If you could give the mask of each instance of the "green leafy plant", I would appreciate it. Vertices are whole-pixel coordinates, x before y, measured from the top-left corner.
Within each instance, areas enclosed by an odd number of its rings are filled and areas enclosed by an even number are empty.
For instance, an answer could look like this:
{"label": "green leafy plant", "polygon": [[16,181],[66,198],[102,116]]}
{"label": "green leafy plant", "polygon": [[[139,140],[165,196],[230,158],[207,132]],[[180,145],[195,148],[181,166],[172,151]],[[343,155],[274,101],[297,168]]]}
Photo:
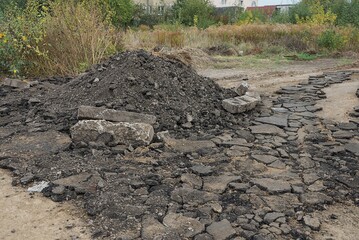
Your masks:
{"label": "green leafy plant", "polygon": [[326,30],[318,37],[317,42],[319,47],[328,50],[332,51],[335,50],[340,50],[344,45],[344,40],[343,36],[342,36],[334,31],[335,30]]}
{"label": "green leafy plant", "polygon": [[106,13],[110,15],[109,16],[111,20],[113,25],[119,27],[128,27],[133,19],[136,9],[135,3],[131,0],[104,0],[105,4],[107,4]]}
{"label": "green leafy plant", "polygon": [[196,26],[200,28],[206,28],[214,23],[213,16],[214,11],[214,7],[209,0],[178,0],[173,7],[174,15],[178,20],[181,23],[188,26]]}
{"label": "green leafy plant", "polygon": [[255,10],[253,11],[246,11],[240,14],[238,20],[238,24],[244,24],[259,23],[264,22],[266,21],[266,17],[262,12]]}
{"label": "green leafy plant", "polygon": [[10,4],[4,9],[4,18],[0,25],[0,32],[1,36],[0,43],[0,70],[6,73],[11,73],[15,75],[22,74],[28,74],[35,65],[34,58],[35,58],[44,54],[39,47],[45,34],[43,27],[45,17],[46,17],[48,9],[36,0],[28,0],[24,9],[17,4],[16,3]]}
{"label": "green leafy plant", "polygon": [[307,61],[311,61],[317,59],[318,57],[317,55],[308,53],[299,53],[296,55],[298,60]]}

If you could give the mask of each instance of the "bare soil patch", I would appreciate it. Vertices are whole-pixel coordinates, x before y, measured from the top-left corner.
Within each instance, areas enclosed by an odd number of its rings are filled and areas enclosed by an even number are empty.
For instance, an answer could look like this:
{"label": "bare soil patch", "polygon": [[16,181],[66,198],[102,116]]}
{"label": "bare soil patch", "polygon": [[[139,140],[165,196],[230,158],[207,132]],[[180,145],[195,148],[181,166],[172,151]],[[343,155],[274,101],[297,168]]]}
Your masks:
{"label": "bare soil patch", "polygon": [[322,100],[318,102],[318,106],[322,107],[324,109],[317,113],[321,117],[339,122],[349,122],[350,117],[349,116],[349,112],[351,112],[355,106],[359,106],[359,100],[355,94],[359,86],[359,74],[355,74],[357,75],[353,75],[351,80],[340,84],[334,84],[329,87],[324,89],[324,91],[326,94],[327,98]]}
{"label": "bare soil patch", "polygon": [[61,240],[76,239],[86,240],[91,239],[89,231],[85,222],[86,216],[82,213],[80,209],[69,203],[56,203],[47,198],[43,197],[42,194],[29,194],[24,188],[11,186],[12,178],[8,171],[0,169],[0,190],[1,194],[0,201],[1,216],[0,221],[0,239],[5,240],[17,240],[21,239],[36,240],[42,240],[57,239]]}
{"label": "bare soil patch", "polygon": [[[219,85],[225,88],[231,88],[235,86],[244,79],[246,79],[253,89],[262,93],[271,93],[277,90],[282,86],[293,84],[297,84],[308,79],[309,76],[322,74],[324,71],[341,70],[354,68],[358,66],[358,62],[356,58],[339,59],[329,58],[318,59],[311,61],[294,61],[262,59],[249,59],[233,58],[226,61],[220,60],[225,63],[218,68],[210,65],[206,68],[199,69],[198,74],[215,79]],[[224,68],[226,65],[231,67],[227,68]]]}
{"label": "bare soil patch", "polygon": [[314,214],[322,220],[322,224],[321,231],[314,236],[314,239],[321,240],[335,239],[336,240],[349,240],[358,239],[359,233],[359,224],[358,219],[359,213],[359,209],[357,206],[341,204],[337,204],[328,207],[325,211],[317,212]]}

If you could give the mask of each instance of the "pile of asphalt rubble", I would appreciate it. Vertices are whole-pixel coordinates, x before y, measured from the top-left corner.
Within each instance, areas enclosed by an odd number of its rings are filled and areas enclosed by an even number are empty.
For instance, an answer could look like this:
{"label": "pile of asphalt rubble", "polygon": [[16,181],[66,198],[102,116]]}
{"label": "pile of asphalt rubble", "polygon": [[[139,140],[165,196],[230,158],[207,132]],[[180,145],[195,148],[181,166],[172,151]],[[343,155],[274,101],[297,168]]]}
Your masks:
{"label": "pile of asphalt rubble", "polygon": [[359,106],[352,110],[350,123],[338,123],[317,117],[317,101],[326,97],[322,89],[332,84],[348,81],[359,73],[353,71],[329,73],[311,77],[305,83],[280,89],[275,97],[260,96],[249,91],[245,83],[232,90],[221,89],[213,80],[198,76],[194,70],[180,62],[157,57],[143,51],[120,53],[74,79],[68,78],[40,79],[28,82],[7,78],[0,87],[0,167],[10,169],[14,174],[13,184],[26,186],[30,192],[40,192],[55,201],[73,200],[88,213],[94,238],[118,239],[312,239],[321,228],[322,221],[333,221],[341,216],[334,216],[330,219],[319,219],[313,212],[327,209],[327,205],[347,201],[359,205],[358,145]]}

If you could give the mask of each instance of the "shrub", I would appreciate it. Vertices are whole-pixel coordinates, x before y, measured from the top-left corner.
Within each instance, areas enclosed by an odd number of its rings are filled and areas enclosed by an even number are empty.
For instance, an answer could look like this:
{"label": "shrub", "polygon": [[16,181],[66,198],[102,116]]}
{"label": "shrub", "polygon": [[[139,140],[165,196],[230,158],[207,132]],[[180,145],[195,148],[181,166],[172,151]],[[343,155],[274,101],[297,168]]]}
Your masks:
{"label": "shrub", "polygon": [[266,17],[262,12],[258,11],[246,11],[242,13],[239,16],[238,20],[238,24],[242,24],[259,23],[264,22],[266,21]]}
{"label": "shrub", "polygon": [[289,11],[275,11],[271,19],[272,22],[277,23],[290,23],[290,18]]}
{"label": "shrub", "polygon": [[5,21],[0,24],[0,70],[6,73],[12,73],[16,75],[74,75],[84,70],[91,65],[97,63],[107,56],[113,54],[121,48],[119,35],[107,20],[96,1],[58,0],[51,2],[47,7],[36,0],[28,0],[25,9],[21,9],[16,5],[12,5],[5,11],[6,15]]}
{"label": "shrub", "polygon": [[[105,0],[103,4],[106,4],[105,13],[109,15],[108,17],[111,19],[113,25],[119,27],[128,27],[133,19],[136,9],[136,7],[133,1],[134,0]],[[99,1],[100,3],[103,1]]]}
{"label": "shrub", "polygon": [[328,24],[333,25],[337,19],[337,15],[332,12],[326,1],[321,2],[320,0],[303,0],[294,7],[289,10],[289,18],[292,23],[307,23],[323,25],[324,24]]}
{"label": "shrub", "polygon": [[51,15],[46,16],[44,27],[46,34],[40,49],[46,54],[37,59],[38,63],[36,74],[44,73],[48,75],[58,74],[63,75],[72,75],[77,74],[93,64],[98,63],[106,57],[114,53],[120,49],[120,37],[108,22],[104,21],[101,11],[93,1],[77,3],[75,0],[59,0],[51,5]]}
{"label": "shrub", "polygon": [[160,46],[167,46],[176,48],[185,46],[184,45],[184,36],[182,32],[180,31],[173,31],[157,30],[156,32],[155,30],[156,38],[156,44]]}
{"label": "shrub", "polygon": [[173,7],[174,15],[179,22],[188,26],[196,26],[200,28],[206,28],[214,23],[213,16],[214,11],[214,7],[209,0],[178,0]]}
{"label": "shrub", "polygon": [[290,23],[296,24],[298,21],[298,19],[309,19],[311,16],[312,15],[308,4],[307,4],[303,1],[301,1],[301,2],[295,5],[294,7],[290,8],[288,13],[289,15],[289,19]]}
{"label": "shrub", "polygon": [[336,24],[341,25],[352,25],[358,27],[359,27],[359,0],[354,0],[350,1],[344,0],[335,0],[332,5],[331,8],[332,12],[337,15]]}
{"label": "shrub", "polygon": [[43,29],[44,17],[46,14],[46,10],[35,0],[28,0],[27,4],[24,9],[20,6],[16,4],[10,4],[5,8],[3,21],[0,25],[0,33],[1,37],[0,42],[0,70],[5,73],[20,74],[27,74],[35,67],[35,63],[33,61],[35,56],[42,56],[43,54],[39,48],[45,34]]}
{"label": "shrub", "polygon": [[344,40],[342,36],[334,31],[335,30],[326,30],[320,35],[317,41],[320,48],[323,48],[329,50],[340,50],[344,45]]}

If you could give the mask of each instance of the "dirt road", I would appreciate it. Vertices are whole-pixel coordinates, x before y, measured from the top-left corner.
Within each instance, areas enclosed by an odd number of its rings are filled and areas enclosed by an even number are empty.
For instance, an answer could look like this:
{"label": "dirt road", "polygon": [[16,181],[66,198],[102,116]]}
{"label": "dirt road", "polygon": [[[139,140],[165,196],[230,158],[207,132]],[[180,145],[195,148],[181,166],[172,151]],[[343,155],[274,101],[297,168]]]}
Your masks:
{"label": "dirt road", "polygon": [[0,240],[17,240],[21,239],[34,240],[53,240],[84,239],[82,240],[90,239],[90,235],[87,229],[84,216],[80,212],[81,209],[76,208],[69,203],[56,203],[44,197],[40,194],[31,195],[24,189],[20,187],[11,187],[12,178],[9,171],[0,169],[0,209],[1,214],[0,221]]}
{"label": "dirt road", "polygon": [[216,65],[201,69],[198,70],[198,73],[203,76],[215,79],[219,85],[225,88],[231,88],[235,86],[243,79],[247,79],[253,90],[264,93],[268,93],[276,91],[282,86],[293,85],[307,80],[309,76],[319,75],[325,72],[330,71],[341,70],[358,67],[358,61],[354,59],[337,59],[326,58],[309,61],[296,61],[286,62],[288,61],[273,62],[262,59],[256,60],[255,64],[249,64],[242,63],[238,60],[229,60],[228,64],[232,64],[233,68],[219,68]]}

